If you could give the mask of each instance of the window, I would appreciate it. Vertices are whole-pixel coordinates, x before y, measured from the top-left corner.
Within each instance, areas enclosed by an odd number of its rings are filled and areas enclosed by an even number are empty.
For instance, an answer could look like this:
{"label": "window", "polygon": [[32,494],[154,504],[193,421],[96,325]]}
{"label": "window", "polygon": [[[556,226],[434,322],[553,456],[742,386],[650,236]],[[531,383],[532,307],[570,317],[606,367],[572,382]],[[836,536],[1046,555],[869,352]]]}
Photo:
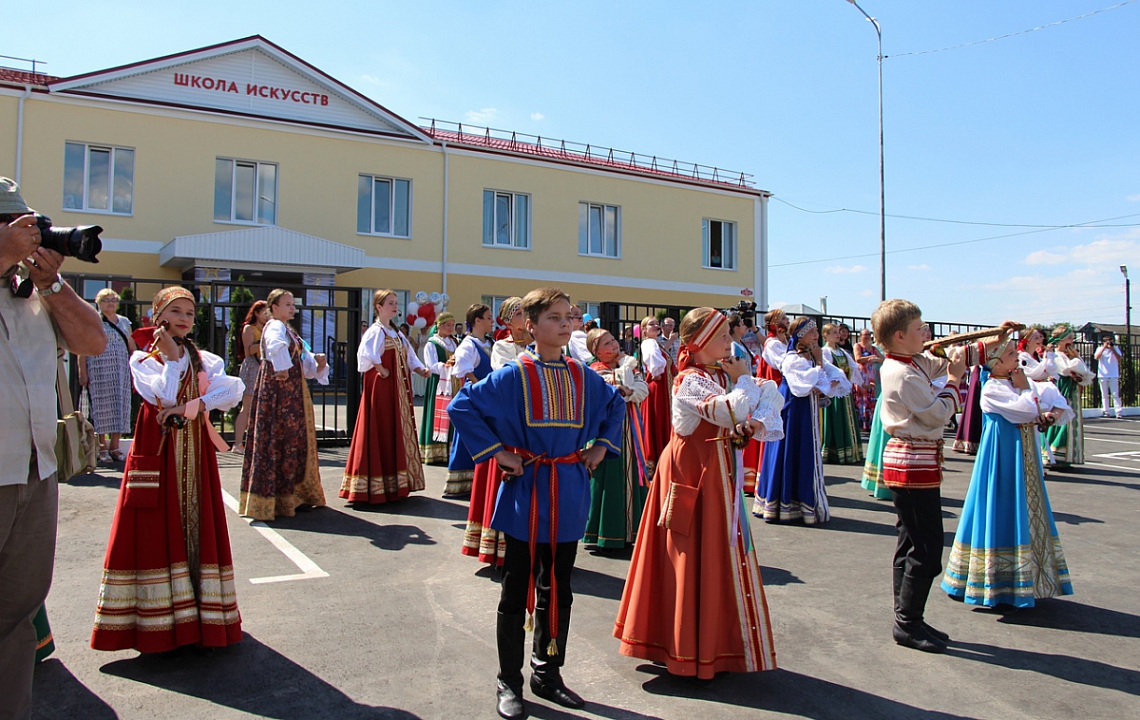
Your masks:
{"label": "window", "polygon": [[358,201],[357,232],[361,234],[387,235],[406,238],[410,237],[411,181],[404,179],[399,179],[361,175],[358,180]]}
{"label": "window", "polygon": [[486,305],[491,308],[493,318],[498,322],[499,309],[501,308],[502,303],[508,299],[508,296],[501,296],[481,295],[481,303]]}
{"label": "window", "polygon": [[579,254],[615,258],[620,257],[620,208],[614,206],[582,202],[579,206]]}
{"label": "window", "polygon": [[525,249],[529,248],[529,209],[530,195],[490,190],[484,190],[483,201],[483,245],[490,247],[505,247]]}
{"label": "window", "polygon": [[218,158],[216,164],[214,210],[214,221],[275,225],[277,204],[277,164],[252,161]]}
{"label": "window", "polygon": [[736,223],[724,221],[704,219],[702,225],[703,265],[706,268],[736,270]]}
{"label": "window", "polygon": [[103,212],[130,215],[133,209],[133,186],[134,150],[130,149],[65,142],[65,172],[63,205],[64,209]]}

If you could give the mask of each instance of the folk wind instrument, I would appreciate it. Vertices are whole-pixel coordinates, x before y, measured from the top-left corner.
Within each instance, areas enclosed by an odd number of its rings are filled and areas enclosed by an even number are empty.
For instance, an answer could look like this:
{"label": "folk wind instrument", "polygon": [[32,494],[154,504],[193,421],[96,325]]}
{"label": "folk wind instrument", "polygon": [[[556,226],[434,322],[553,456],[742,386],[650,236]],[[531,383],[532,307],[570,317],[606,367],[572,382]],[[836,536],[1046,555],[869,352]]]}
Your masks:
{"label": "folk wind instrument", "polygon": [[[946,357],[944,348],[969,342],[997,336],[1006,331],[1002,326],[974,331],[950,335],[945,337],[924,342],[924,350],[930,350],[935,356]],[[1026,326],[1018,324],[1009,329],[1009,333],[1022,330]]]}

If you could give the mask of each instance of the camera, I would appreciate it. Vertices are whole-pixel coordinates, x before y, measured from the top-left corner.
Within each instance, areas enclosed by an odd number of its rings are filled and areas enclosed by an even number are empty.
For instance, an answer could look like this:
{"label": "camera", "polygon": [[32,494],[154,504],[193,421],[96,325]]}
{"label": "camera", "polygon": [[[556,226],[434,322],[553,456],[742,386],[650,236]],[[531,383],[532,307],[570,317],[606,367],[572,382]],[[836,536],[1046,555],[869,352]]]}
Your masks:
{"label": "camera", "polygon": [[744,323],[747,327],[751,327],[755,325],[756,309],[756,303],[750,301],[742,300],[735,306],[724,310],[725,314],[737,313],[741,316]]}
{"label": "camera", "polygon": [[98,263],[97,255],[102,250],[102,245],[99,235],[103,230],[102,226],[92,225],[69,228],[53,227],[51,219],[41,214],[36,214],[35,219],[41,235],[41,246],[55,251],[67,257],[74,257],[81,261],[92,263]]}

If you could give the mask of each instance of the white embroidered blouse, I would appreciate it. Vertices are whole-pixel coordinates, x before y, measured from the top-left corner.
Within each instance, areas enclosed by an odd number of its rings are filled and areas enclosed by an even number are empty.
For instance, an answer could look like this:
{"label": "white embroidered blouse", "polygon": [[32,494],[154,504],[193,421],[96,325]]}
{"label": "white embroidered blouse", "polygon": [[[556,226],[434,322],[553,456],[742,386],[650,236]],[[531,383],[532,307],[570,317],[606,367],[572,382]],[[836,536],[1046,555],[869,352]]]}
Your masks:
{"label": "white embroidered blouse", "polygon": [[[136,351],[132,356],[129,364],[136,391],[146,402],[168,408],[178,405],[178,389],[183,376],[191,369],[189,355],[184,351],[181,358],[161,362],[156,358],[148,358],[144,351]],[[201,399],[206,410],[226,410],[235,407],[241,400],[246,387],[240,378],[226,375],[224,359],[207,351],[199,350],[203,370],[210,386]]]}
{"label": "white embroidered blouse", "polygon": [[365,333],[361,339],[357,355],[359,373],[363,373],[381,364],[381,359],[386,349],[386,343],[389,338],[398,339],[404,349],[409,369],[413,372],[424,367],[407,338],[401,333],[378,322],[374,322]]}
{"label": "white embroidered blouse", "polygon": [[[262,330],[262,359],[271,363],[274,370],[278,372],[289,369],[294,365],[289,350],[291,333],[283,321],[272,317]],[[323,369],[318,373],[316,359],[301,341],[301,368],[303,377],[310,379],[316,379],[319,384],[327,386],[330,367],[327,363]]]}
{"label": "white embroidered blouse", "polygon": [[674,430],[680,436],[692,435],[702,420],[727,429],[734,428],[733,418],[738,424],[750,418],[761,422],[764,428],[753,436],[760,441],[772,441],[784,438],[782,419],[780,413],[784,402],[776,383],[746,375],[741,376],[729,392],[717,379],[727,383],[727,376],[718,372],[719,379],[704,371],[686,372],[675,389],[672,400],[672,419]]}
{"label": "white embroidered blouse", "polygon": [[814,389],[826,397],[844,397],[851,392],[852,385],[843,372],[826,360],[820,365],[813,364],[811,360],[797,353],[787,352],[784,357],[780,370],[792,394],[798,397],[807,397]]}
{"label": "white embroidered blouse", "polygon": [[1057,414],[1056,424],[1061,425],[1070,422],[1076,415],[1053,383],[1030,381],[1030,388],[1025,390],[1016,390],[1009,379],[1001,378],[991,378],[983,386],[981,396],[981,408],[984,413],[994,413],[1017,425],[1036,422],[1039,413],[1051,411]]}

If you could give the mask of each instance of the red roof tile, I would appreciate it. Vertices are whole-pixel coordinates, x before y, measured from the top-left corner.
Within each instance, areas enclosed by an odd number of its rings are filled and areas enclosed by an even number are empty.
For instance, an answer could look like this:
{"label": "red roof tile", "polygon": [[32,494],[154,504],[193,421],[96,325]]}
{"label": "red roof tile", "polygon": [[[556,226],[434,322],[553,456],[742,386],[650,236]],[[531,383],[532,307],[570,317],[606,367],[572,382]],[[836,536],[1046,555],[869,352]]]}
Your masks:
{"label": "red roof tile", "polygon": [[34,85],[43,86],[50,82],[60,79],[56,77],[40,73],[33,73],[26,71],[9,68],[0,67],[0,83],[16,84],[21,85]]}

